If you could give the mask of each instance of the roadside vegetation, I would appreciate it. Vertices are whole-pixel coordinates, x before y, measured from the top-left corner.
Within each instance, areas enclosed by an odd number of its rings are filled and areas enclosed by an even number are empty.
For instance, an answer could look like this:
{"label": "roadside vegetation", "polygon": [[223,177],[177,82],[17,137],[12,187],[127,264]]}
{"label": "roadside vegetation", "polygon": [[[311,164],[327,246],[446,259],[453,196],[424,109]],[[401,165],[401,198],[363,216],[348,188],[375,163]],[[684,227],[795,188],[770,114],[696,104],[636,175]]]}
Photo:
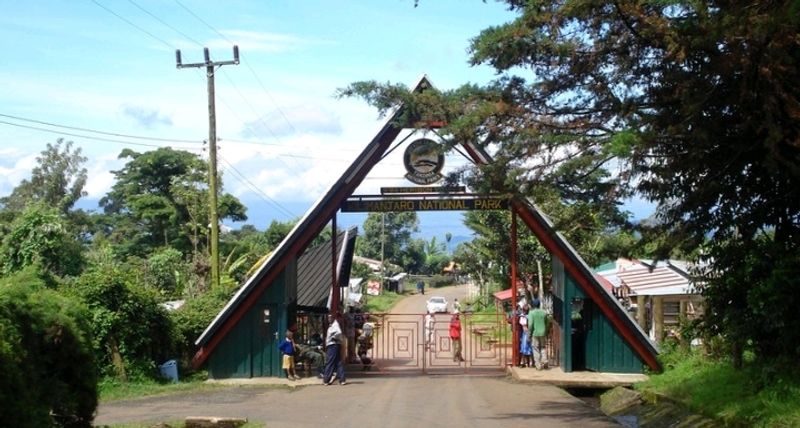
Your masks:
{"label": "roadside vegetation", "polygon": [[650,379],[634,387],[644,393],[670,397],[697,413],[713,418],[731,426],[766,427],[800,427],[800,371],[781,371],[755,359],[752,353],[746,354],[742,369],[735,369],[731,358],[716,358],[702,349],[684,349],[675,347],[667,350],[660,356],[666,370],[661,374],[650,374]]}
{"label": "roadside vegetation", "polygon": [[215,389],[226,386],[218,383],[206,383],[207,377],[206,371],[199,371],[174,383],[165,379],[156,379],[151,377],[138,379],[126,382],[120,380],[112,377],[103,378],[98,384],[99,401],[104,402],[113,401],[148,396],[166,395]]}
{"label": "roadside vegetation", "polygon": [[369,295],[365,297],[365,302],[363,306],[363,311],[369,313],[383,313],[387,312],[400,300],[405,296],[396,292],[385,291],[381,294],[376,296]]}

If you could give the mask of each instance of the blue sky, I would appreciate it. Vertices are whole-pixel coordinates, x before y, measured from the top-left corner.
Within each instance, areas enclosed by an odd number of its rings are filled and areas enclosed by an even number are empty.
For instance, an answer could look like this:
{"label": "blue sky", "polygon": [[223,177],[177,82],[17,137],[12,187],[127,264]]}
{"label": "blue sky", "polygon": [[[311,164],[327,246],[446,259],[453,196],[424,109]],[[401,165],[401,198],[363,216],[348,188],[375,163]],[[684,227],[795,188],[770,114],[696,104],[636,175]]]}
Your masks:
{"label": "blue sky", "polygon": [[[250,223],[262,227],[272,219],[285,220],[301,215],[327,189],[377,131],[380,124],[376,111],[359,100],[333,98],[336,89],[358,80],[388,81],[412,85],[426,73],[437,87],[447,90],[468,82],[485,83],[494,77],[493,70],[486,66],[470,67],[467,62],[468,41],[486,27],[513,19],[500,3],[462,0],[422,0],[416,8],[412,0],[352,1],[227,0],[223,1],[161,0],[79,0],[21,1],[0,0],[0,46],[5,58],[0,74],[0,142],[0,195],[6,195],[31,172],[37,155],[60,136],[75,142],[88,157],[89,180],[84,208],[93,208],[114,182],[111,172],[123,164],[116,158],[124,147],[143,152],[165,144],[205,155],[202,142],[208,135],[205,73],[197,69],[176,69],[174,49],[181,49],[184,63],[202,62],[202,47],[210,47],[212,60],[232,60],[232,45],[238,43],[243,63],[224,67],[216,75],[219,154],[225,189],[249,206]],[[383,184],[396,185],[402,169],[397,161],[386,160],[398,170],[386,166],[365,182],[365,193]],[[423,226],[436,234],[463,232],[458,215],[423,220]],[[178,140],[169,142],[111,136],[36,123],[30,120],[119,134]],[[452,168],[460,161],[447,159]]]}

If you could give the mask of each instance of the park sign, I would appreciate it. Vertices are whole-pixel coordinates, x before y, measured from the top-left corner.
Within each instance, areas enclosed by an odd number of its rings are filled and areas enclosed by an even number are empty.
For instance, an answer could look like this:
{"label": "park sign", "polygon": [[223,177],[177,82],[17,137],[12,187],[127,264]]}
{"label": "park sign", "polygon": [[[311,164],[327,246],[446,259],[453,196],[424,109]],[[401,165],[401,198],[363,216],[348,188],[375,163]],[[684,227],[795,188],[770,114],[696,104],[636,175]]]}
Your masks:
{"label": "park sign", "polygon": [[483,210],[504,210],[510,207],[508,198],[474,196],[476,197],[442,198],[366,198],[358,197],[348,198],[341,207],[342,212],[392,212],[415,211],[460,211]]}
{"label": "park sign", "polygon": [[440,194],[463,193],[467,190],[465,186],[436,186],[422,187],[416,186],[418,187],[381,187],[380,191],[382,195],[393,194],[413,194],[436,193]]}
{"label": "park sign", "polygon": [[409,144],[404,153],[403,161],[407,172],[405,176],[408,180],[416,184],[425,185],[432,184],[441,181],[444,177],[441,173],[445,161],[445,157],[441,146],[433,140],[423,138],[415,141]]}

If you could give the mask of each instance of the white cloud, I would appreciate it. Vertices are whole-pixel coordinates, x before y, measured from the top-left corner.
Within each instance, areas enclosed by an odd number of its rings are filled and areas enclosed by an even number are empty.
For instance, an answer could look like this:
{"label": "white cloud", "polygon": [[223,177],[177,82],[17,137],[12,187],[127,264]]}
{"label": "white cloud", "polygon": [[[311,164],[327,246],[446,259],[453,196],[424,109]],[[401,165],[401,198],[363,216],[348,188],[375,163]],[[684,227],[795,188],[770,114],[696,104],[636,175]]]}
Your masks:
{"label": "white cloud", "polygon": [[280,137],[300,133],[315,133],[337,135],[342,133],[341,119],[338,115],[324,108],[316,106],[299,106],[291,108],[274,111],[263,116],[256,120],[244,124],[241,133],[244,138],[261,138]]}
{"label": "white cloud", "polygon": [[243,52],[267,52],[274,53],[292,51],[310,45],[329,44],[330,42],[299,37],[289,34],[283,34],[242,30],[221,30],[221,33],[225,35],[228,39],[217,39],[213,40],[208,43],[209,47],[216,50],[232,50],[231,43],[238,45]]}
{"label": "white cloud", "polygon": [[[30,153],[20,157],[12,162],[8,162],[6,166],[0,163],[0,195],[9,195],[14,188],[19,185],[22,180],[30,178],[32,169],[37,165],[36,157],[40,154],[39,153]],[[22,154],[13,148],[3,149],[3,156],[4,160],[9,160],[9,156]]]}

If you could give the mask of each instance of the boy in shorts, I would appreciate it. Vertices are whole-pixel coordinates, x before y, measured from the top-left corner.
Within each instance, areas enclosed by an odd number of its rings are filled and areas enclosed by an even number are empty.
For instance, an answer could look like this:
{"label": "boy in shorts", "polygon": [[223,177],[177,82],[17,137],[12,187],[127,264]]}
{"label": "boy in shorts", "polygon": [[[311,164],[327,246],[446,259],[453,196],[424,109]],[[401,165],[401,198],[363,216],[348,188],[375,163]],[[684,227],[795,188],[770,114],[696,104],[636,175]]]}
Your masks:
{"label": "boy in shorts", "polygon": [[292,330],[287,330],[285,339],[278,346],[282,354],[282,367],[286,374],[287,380],[298,380],[301,378],[295,374],[295,368],[294,355],[295,347]]}

